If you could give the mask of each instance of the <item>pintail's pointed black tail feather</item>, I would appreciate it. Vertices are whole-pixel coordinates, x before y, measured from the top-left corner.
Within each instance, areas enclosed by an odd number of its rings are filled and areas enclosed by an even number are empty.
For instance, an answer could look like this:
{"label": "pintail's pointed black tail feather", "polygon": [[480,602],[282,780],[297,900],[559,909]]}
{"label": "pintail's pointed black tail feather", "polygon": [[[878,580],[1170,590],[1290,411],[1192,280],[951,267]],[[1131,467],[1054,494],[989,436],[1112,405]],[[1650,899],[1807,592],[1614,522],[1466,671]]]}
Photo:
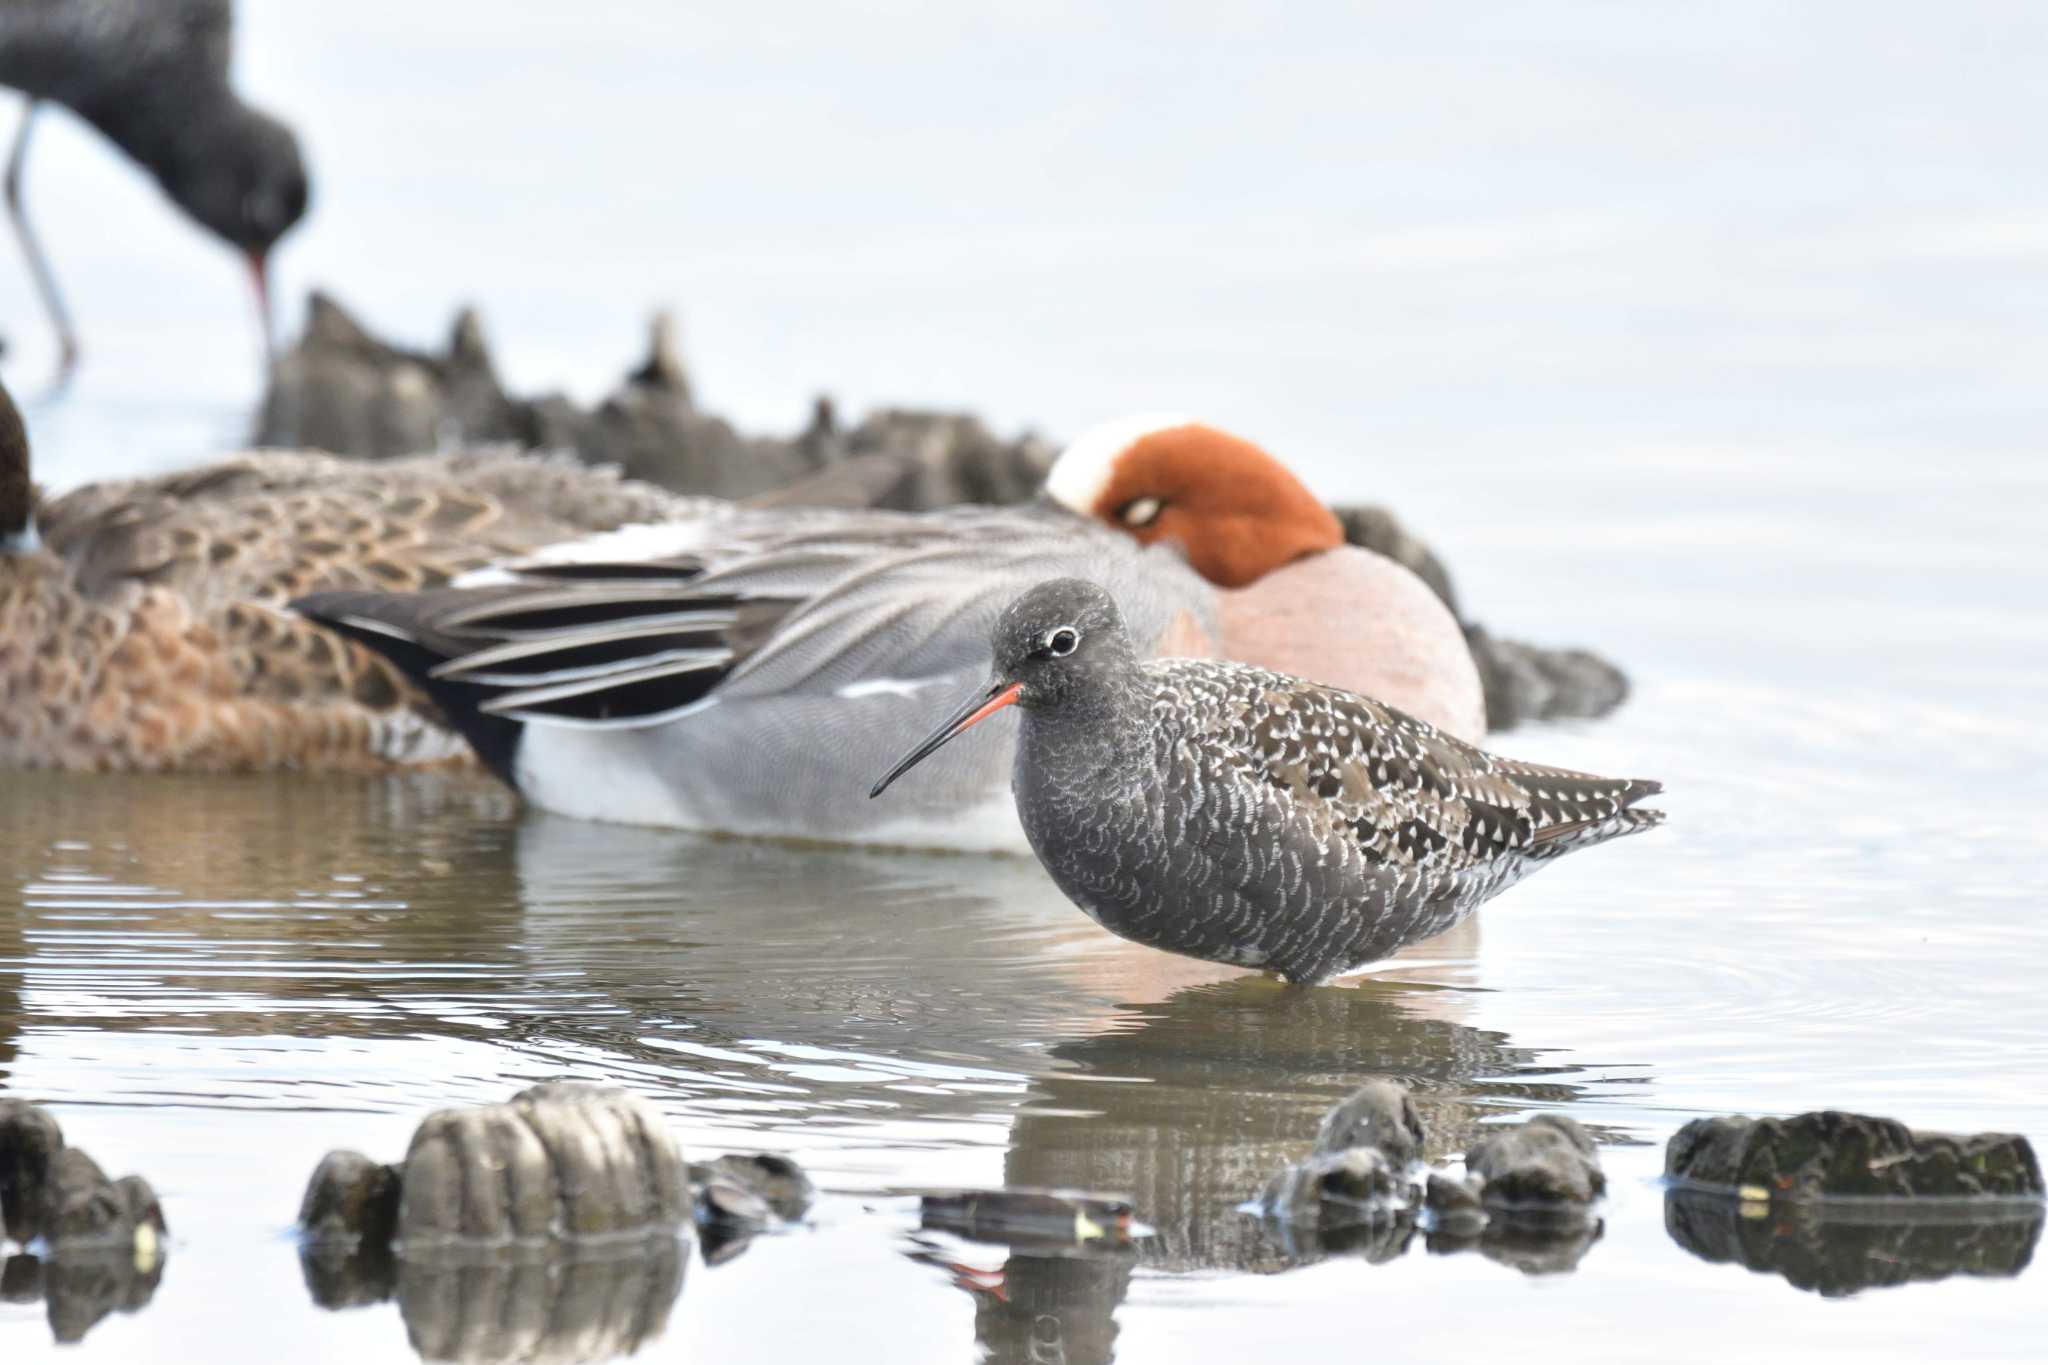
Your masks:
{"label": "pintail's pointed black tail feather", "polygon": [[662,723],[703,702],[717,685],[768,636],[795,603],[706,590],[688,578],[638,573],[570,582],[538,575],[506,584],[399,594],[340,592],[316,594],[293,602],[293,607],[385,656],[426,692],[493,771],[510,782],[523,725],[535,722],[590,729],[644,728]]}

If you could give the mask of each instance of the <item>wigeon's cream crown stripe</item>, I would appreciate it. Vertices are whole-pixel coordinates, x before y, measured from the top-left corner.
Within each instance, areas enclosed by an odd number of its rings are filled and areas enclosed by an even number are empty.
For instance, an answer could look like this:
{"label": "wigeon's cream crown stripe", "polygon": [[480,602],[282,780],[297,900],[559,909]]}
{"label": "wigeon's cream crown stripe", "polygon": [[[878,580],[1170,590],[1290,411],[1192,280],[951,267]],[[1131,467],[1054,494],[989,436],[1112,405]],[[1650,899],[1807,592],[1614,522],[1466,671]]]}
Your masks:
{"label": "wigeon's cream crown stripe", "polygon": [[1134,443],[1158,432],[1194,424],[1187,416],[1154,413],[1127,416],[1096,425],[1069,444],[1055,462],[1046,479],[1045,492],[1058,503],[1082,515],[1095,515],[1098,500],[1113,478],[1116,461]]}

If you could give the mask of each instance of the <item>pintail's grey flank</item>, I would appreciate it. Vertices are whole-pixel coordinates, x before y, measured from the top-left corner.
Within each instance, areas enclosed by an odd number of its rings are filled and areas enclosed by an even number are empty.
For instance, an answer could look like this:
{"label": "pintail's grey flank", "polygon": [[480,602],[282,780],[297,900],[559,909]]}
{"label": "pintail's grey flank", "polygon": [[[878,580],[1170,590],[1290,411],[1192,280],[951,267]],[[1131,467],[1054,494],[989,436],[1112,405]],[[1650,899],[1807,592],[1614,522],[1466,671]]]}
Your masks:
{"label": "pintail's grey flank", "polygon": [[1313,983],[1384,957],[1439,932],[1550,859],[1661,823],[1664,814],[1635,804],[1662,789],[1656,781],[1615,779],[1495,757],[1370,698],[1245,664],[1195,659],[1139,660],[1112,597],[1091,582],[1062,578],[1032,588],[1003,611],[993,631],[995,677],[873,788],[875,796],[940,746],[1009,704],[1023,709],[1012,784],[1025,835],[1061,889],[1103,927],[1132,940],[1188,956],[1275,971],[1291,981]]}

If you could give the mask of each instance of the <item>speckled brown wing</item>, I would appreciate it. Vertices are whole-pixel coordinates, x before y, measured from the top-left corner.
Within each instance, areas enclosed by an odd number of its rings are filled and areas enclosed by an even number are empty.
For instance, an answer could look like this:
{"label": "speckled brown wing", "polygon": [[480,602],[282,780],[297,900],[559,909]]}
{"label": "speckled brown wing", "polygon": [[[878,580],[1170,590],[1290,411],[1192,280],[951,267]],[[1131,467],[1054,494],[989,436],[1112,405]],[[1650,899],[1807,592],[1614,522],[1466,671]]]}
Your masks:
{"label": "speckled brown wing", "polygon": [[1185,732],[1183,741],[1203,747],[1214,762],[1295,798],[1288,808],[1325,827],[1323,833],[1351,840],[1371,863],[1442,878],[1512,860],[1540,859],[1656,824],[1662,813],[1631,808],[1633,803],[1662,789],[1657,782],[1608,778],[1495,757],[1371,699],[1250,666],[1209,661],[1164,660],[1150,665],[1165,694],[1184,697],[1163,708]]}
{"label": "speckled brown wing", "polygon": [[469,758],[421,695],[383,658],[284,608],[296,595],[332,589],[419,590],[502,557],[626,523],[688,515],[698,504],[566,459],[500,451],[366,464],[306,454],[250,454],[165,478],[91,486],[53,501],[41,511],[44,551],[0,560],[0,762],[65,768],[238,770],[286,767],[372,769]]}

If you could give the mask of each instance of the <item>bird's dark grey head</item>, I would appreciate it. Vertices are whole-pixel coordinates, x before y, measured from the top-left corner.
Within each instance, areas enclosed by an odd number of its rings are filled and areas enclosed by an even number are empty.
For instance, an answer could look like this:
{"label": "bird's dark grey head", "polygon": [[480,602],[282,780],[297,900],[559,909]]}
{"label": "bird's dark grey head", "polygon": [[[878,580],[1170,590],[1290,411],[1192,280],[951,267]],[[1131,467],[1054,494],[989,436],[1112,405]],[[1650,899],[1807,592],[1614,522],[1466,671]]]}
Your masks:
{"label": "bird's dark grey head", "polygon": [[1022,685],[1016,702],[1031,709],[1052,707],[1084,693],[1103,679],[1121,676],[1134,662],[1131,644],[1119,609],[1106,590],[1086,580],[1067,578],[1041,583],[1012,602],[999,616],[992,632],[995,676]]}
{"label": "bird's dark grey head", "polygon": [[992,633],[994,676],[870,789],[870,798],[881,795],[898,778],[953,739],[1012,704],[1069,716],[1087,714],[1090,701],[1113,706],[1136,660],[1121,615],[1111,597],[1095,584],[1072,578],[1047,581],[1029,590],[1001,611]]}
{"label": "bird's dark grey head", "polygon": [[306,212],[310,186],[295,134],[278,120],[237,101],[226,110],[207,138],[189,138],[194,154],[178,158],[178,165],[162,177],[167,193],[200,224],[253,257],[261,259]]}
{"label": "bird's dark grey head", "polygon": [[29,446],[24,423],[4,385],[0,385],[0,554],[27,552],[38,547],[34,517],[36,493],[30,474]]}

